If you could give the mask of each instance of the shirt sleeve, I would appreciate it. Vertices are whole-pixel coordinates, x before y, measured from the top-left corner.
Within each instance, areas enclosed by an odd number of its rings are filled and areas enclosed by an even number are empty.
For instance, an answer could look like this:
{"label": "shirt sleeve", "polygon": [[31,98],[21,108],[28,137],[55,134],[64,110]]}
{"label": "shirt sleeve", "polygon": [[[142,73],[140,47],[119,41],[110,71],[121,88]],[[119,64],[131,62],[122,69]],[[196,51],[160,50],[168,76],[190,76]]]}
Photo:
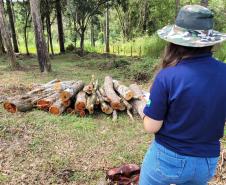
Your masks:
{"label": "shirt sleeve", "polygon": [[160,75],[158,74],[155,80],[151,89],[149,100],[146,105],[143,112],[144,112],[145,115],[155,120],[161,121],[164,120],[167,111],[168,93],[166,87],[166,85],[164,85]]}

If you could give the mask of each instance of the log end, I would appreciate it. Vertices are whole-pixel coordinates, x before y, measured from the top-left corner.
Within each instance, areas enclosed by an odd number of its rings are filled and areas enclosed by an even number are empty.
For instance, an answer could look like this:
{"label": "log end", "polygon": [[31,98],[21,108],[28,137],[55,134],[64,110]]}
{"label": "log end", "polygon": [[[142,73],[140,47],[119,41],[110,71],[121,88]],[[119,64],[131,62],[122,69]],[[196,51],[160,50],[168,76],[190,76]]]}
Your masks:
{"label": "log end", "polygon": [[125,96],[125,98],[128,102],[130,100],[134,97],[134,93],[132,91],[128,91]]}
{"label": "log end", "polygon": [[14,104],[7,101],[3,103],[3,105],[4,109],[11,113],[16,113],[17,111],[16,105],[14,105]]}
{"label": "log end", "polygon": [[54,115],[60,115],[60,111],[58,107],[52,106],[49,108],[49,112]]}
{"label": "log end", "polygon": [[46,100],[42,99],[43,100],[39,100],[37,103],[37,107],[41,110],[48,110],[50,106],[50,102]]}

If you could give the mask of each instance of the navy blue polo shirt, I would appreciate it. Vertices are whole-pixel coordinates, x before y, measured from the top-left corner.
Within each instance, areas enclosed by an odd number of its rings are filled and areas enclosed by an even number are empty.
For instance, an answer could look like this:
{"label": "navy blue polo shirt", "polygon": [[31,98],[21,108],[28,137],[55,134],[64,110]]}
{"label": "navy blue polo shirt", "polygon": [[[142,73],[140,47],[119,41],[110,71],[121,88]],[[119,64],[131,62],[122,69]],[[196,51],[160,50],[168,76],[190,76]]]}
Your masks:
{"label": "navy blue polo shirt", "polygon": [[185,155],[200,157],[217,157],[220,153],[220,144],[219,139],[223,137],[224,133],[224,126],[226,118],[226,64],[213,58],[211,53],[204,54],[194,57],[181,60],[176,66],[163,69],[158,74],[151,89],[150,100],[143,111],[145,115],[155,120],[164,120],[163,125],[159,132],[155,134],[156,142],[177,153]]}

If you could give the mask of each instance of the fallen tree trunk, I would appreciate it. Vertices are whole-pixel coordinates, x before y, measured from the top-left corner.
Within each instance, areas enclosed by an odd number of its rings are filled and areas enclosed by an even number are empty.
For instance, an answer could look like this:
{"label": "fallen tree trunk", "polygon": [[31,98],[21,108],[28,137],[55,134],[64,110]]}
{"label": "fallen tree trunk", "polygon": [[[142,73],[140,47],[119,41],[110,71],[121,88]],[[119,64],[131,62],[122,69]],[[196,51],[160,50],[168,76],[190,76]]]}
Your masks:
{"label": "fallen tree trunk", "polygon": [[144,95],[142,91],[138,85],[136,84],[131,84],[129,87],[132,91],[134,95],[134,98],[138,99],[142,99],[142,98]]}
{"label": "fallen tree trunk", "polygon": [[103,87],[98,89],[100,90],[99,91],[104,101],[110,103],[110,101],[107,96],[105,92]]}
{"label": "fallen tree trunk", "polygon": [[62,101],[66,101],[73,97],[80,91],[83,89],[85,84],[81,81],[79,81],[73,84],[68,88],[64,90],[60,93],[60,97]]}
{"label": "fallen tree trunk", "polygon": [[49,110],[50,106],[58,99],[59,99],[59,93],[55,93],[57,94],[54,94],[50,96],[43,99],[38,100],[37,103],[37,107],[42,110],[47,110],[45,111]]}
{"label": "fallen tree trunk", "polygon": [[11,99],[7,100],[3,103],[4,110],[5,108],[8,112],[13,113],[20,112],[24,112],[29,111],[33,109],[33,104],[29,101],[24,100],[20,99],[12,99],[10,100]]}
{"label": "fallen tree trunk", "polygon": [[132,100],[131,102],[133,109],[133,111],[137,112],[141,118],[142,120],[144,118],[144,114],[143,111],[145,107],[146,104],[145,101],[141,100]]}
{"label": "fallen tree trunk", "polygon": [[97,97],[96,93],[93,93],[92,95],[87,98],[87,103],[86,108],[89,112],[89,114],[93,114],[94,112],[94,108],[97,98]]}
{"label": "fallen tree trunk", "polygon": [[80,116],[84,116],[85,114],[85,110],[87,102],[86,93],[84,91],[80,91],[77,95],[76,98],[75,107],[74,105],[75,111],[76,112],[80,114]]}
{"label": "fallen tree trunk", "polygon": [[49,111],[51,113],[55,115],[60,115],[65,111],[68,106],[65,106],[63,101],[59,99],[57,101],[50,106]]}
{"label": "fallen tree trunk", "polygon": [[105,102],[99,90],[98,89],[96,93],[97,93],[98,100],[99,99],[102,112],[103,112],[109,115],[112,114],[113,110],[112,107]]}
{"label": "fallen tree trunk", "polygon": [[120,95],[128,101],[132,99],[134,95],[132,90],[127,87],[119,82],[120,81],[114,80],[113,79],[114,88]]}
{"label": "fallen tree trunk", "polygon": [[121,99],[120,98],[116,93],[114,90],[113,83],[113,81],[111,77],[110,76],[106,76],[105,79],[104,84],[104,88],[106,95],[110,101],[111,107],[116,110],[123,110],[124,105],[121,103]]}

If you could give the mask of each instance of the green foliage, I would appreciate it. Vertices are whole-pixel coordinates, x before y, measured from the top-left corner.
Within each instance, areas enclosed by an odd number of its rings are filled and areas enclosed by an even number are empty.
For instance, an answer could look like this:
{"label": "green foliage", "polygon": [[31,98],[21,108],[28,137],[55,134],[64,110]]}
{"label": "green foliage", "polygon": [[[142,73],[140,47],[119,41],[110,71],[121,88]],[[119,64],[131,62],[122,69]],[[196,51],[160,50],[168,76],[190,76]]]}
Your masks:
{"label": "green foliage", "polygon": [[159,59],[156,59],[148,57],[141,62],[136,62],[132,65],[131,65],[129,69],[130,71],[131,78],[139,82],[147,82],[151,79],[152,79],[155,73],[155,72],[159,65]]}
{"label": "green foliage", "polygon": [[216,48],[214,54],[215,57],[220,60],[226,62],[226,43],[222,43],[221,45],[214,47]]}

